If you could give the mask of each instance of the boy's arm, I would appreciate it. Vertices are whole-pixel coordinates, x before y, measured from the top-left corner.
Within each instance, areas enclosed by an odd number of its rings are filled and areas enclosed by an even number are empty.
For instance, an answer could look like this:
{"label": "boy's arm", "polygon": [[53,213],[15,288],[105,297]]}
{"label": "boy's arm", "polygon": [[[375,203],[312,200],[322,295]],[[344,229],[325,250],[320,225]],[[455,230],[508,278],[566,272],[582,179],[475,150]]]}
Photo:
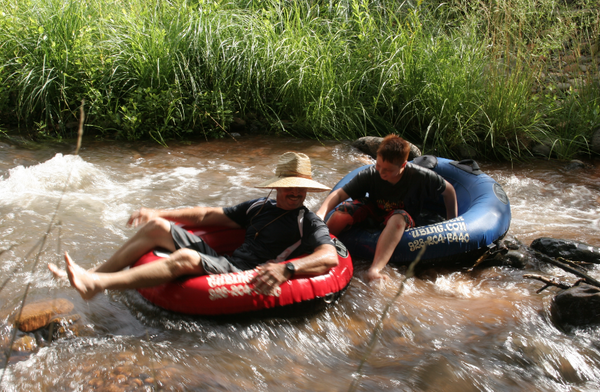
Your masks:
{"label": "boy's arm", "polygon": [[458,216],[458,209],[457,204],[456,193],[454,188],[448,181],[444,180],[446,185],[445,189],[442,193],[442,195],[446,209],[447,214],[446,219],[450,219],[454,218]]}
{"label": "boy's arm", "polygon": [[341,188],[331,192],[323,202],[321,206],[315,214],[323,220],[325,220],[326,215],[341,202],[348,199],[349,195]]}

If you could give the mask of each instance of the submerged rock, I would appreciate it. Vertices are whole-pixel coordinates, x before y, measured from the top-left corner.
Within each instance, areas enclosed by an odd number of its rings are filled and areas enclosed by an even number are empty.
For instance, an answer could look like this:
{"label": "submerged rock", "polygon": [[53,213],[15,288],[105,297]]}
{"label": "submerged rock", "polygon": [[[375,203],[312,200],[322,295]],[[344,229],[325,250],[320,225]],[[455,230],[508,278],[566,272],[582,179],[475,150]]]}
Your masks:
{"label": "submerged rock", "polygon": [[579,285],[569,288],[556,295],[552,301],[551,306],[551,311],[552,319],[556,326],[565,329],[570,329],[570,327],[578,327],[594,325],[600,325],[600,288],[583,283]]}
{"label": "submerged rock", "polygon": [[37,348],[37,343],[35,338],[29,335],[25,335],[17,339],[16,339],[12,346],[12,352],[30,352]]}
{"label": "submerged rock", "polygon": [[583,169],[586,167],[585,163],[579,160],[573,159],[575,160],[572,160],[562,168],[565,171],[571,171],[579,169]]}
{"label": "submerged rock", "polygon": [[600,264],[600,248],[581,242],[571,240],[557,239],[545,237],[535,239],[531,244],[531,248],[552,257],[561,257],[573,261],[586,262]]}
{"label": "submerged rock", "polygon": [[504,251],[498,251],[493,257],[484,261],[483,266],[499,266],[516,268],[520,269],[528,267],[533,267],[537,264],[537,260],[533,254],[532,250],[517,239],[509,234],[500,242],[500,250],[504,247]]}

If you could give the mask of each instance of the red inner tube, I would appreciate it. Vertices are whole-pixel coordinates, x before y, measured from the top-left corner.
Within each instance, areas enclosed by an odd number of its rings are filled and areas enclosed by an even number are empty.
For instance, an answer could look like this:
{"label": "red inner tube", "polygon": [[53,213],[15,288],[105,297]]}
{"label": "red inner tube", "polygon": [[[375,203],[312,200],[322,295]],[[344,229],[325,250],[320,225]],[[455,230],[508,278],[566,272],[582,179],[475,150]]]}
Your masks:
{"label": "red inner tube", "polygon": [[[317,276],[297,276],[283,283],[274,295],[257,294],[249,282],[255,274],[254,269],[237,273],[197,276],[181,278],[163,285],[147,288],[138,289],[141,295],[154,304],[169,311],[195,315],[222,315],[255,312],[286,307],[296,304],[319,299],[328,303],[340,294],[349,284],[353,274],[353,267],[351,257],[343,245],[332,235],[337,249],[339,264],[326,274]],[[229,254],[242,244],[245,233],[245,229],[234,229],[223,227],[205,227],[200,229],[188,227],[189,231],[199,236],[219,254]],[[155,249],[141,257],[132,268],[161,259]]]}

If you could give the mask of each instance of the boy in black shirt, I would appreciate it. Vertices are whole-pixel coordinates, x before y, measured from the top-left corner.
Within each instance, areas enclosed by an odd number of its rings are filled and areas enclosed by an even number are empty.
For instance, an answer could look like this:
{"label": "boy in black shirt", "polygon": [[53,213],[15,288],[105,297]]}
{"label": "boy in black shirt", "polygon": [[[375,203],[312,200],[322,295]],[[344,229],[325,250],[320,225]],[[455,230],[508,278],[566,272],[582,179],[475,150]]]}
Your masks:
{"label": "boy in black shirt", "polygon": [[[322,204],[316,214],[322,219],[341,202],[327,222],[330,231],[334,236],[350,226],[370,218],[384,226],[376,247],[374,259],[367,275],[369,282],[383,277],[380,272],[389,261],[405,230],[415,226],[414,219],[420,214],[423,201],[427,198],[435,198],[442,194],[447,212],[447,220],[457,216],[457,207],[456,194],[453,186],[435,172],[407,162],[410,146],[404,139],[392,134],[385,137],[378,149],[376,164],[360,172],[344,186],[331,193]],[[349,197],[354,200],[346,201]]]}

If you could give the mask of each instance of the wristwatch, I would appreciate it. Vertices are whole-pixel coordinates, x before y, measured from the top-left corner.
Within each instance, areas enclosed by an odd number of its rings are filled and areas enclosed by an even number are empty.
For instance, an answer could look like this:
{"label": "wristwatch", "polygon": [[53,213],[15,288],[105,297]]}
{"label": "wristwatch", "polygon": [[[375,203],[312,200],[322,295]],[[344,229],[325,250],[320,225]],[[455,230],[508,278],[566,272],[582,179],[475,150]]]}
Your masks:
{"label": "wristwatch", "polygon": [[285,270],[290,273],[289,279],[290,277],[291,279],[294,275],[296,271],[294,264],[291,262],[289,262],[285,264]]}

